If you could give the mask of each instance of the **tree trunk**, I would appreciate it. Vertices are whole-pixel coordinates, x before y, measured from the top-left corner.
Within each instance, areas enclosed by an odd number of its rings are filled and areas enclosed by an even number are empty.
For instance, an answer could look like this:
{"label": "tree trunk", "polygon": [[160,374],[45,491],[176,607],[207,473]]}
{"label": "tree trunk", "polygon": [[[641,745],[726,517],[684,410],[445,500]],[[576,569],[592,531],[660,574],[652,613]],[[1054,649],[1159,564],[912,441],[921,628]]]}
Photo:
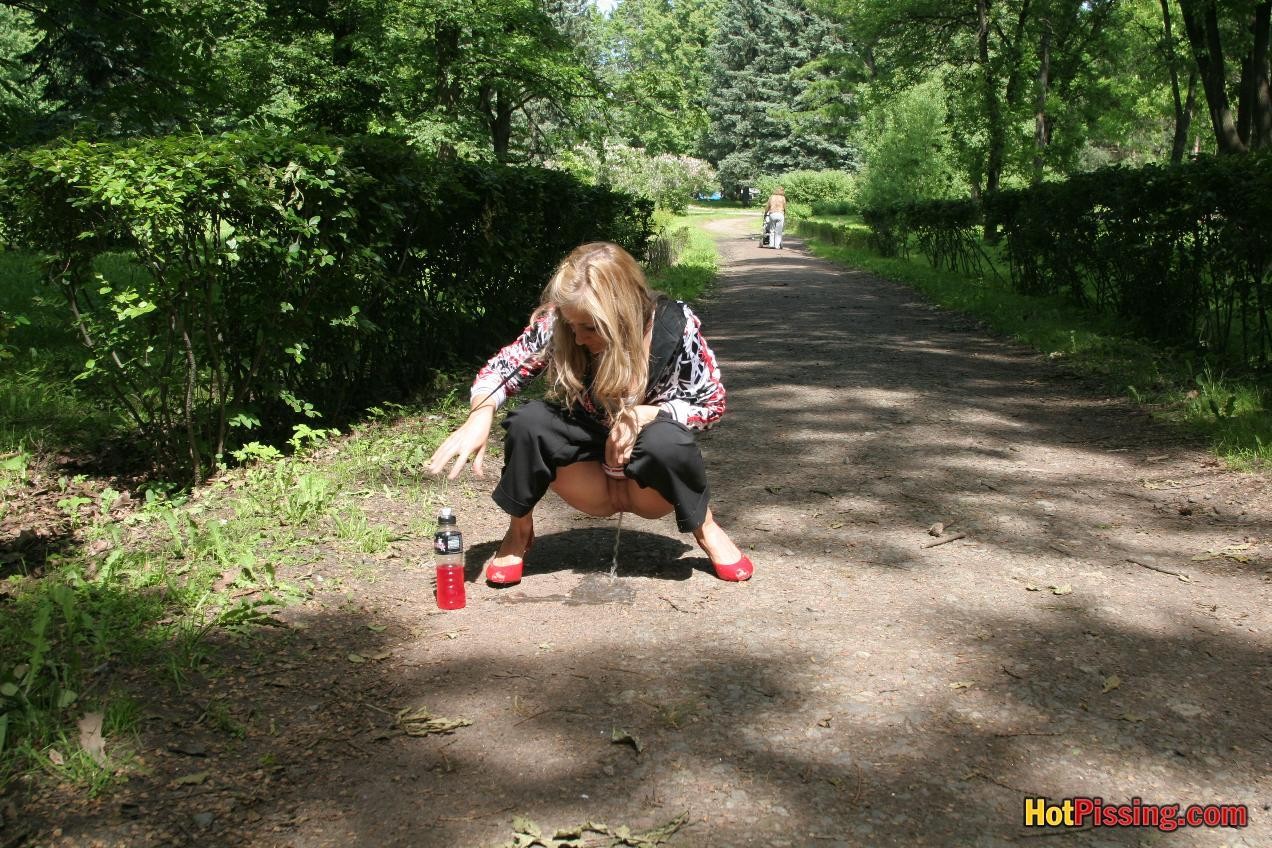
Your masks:
{"label": "tree trunk", "polygon": [[[460,82],[455,67],[460,57],[460,29],[451,23],[438,26],[435,36],[435,60],[437,65],[434,100],[439,111],[448,118],[453,120],[458,117],[460,94]],[[438,146],[438,158],[444,160],[454,159],[456,154],[455,146],[447,142],[441,142]]]}
{"label": "tree trunk", "polygon": [[481,87],[479,95],[479,107],[489,133],[493,150],[499,162],[507,162],[512,128],[512,115],[515,110],[512,97],[502,89],[486,84]]}
{"label": "tree trunk", "polygon": [[1173,165],[1182,163],[1187,146],[1187,137],[1189,133],[1195,102],[1197,79],[1196,69],[1190,70],[1186,100],[1181,96],[1177,58],[1174,47],[1174,38],[1170,13],[1170,0],[1160,0],[1164,29],[1165,58],[1169,69],[1171,89],[1174,111],[1174,131],[1170,161]]}
{"label": "tree trunk", "polygon": [[[988,145],[984,188],[988,195],[998,190],[1005,157],[1005,129],[1003,125],[1002,105],[999,99],[998,84],[989,55],[989,0],[977,0],[978,22],[978,58],[983,77],[985,106],[988,126]],[[996,223],[987,220],[985,226],[985,239],[992,244],[998,240],[998,228]]]}
{"label": "tree trunk", "polygon": [[1191,47],[1205,94],[1219,153],[1239,153],[1248,151],[1248,147],[1240,137],[1227,92],[1225,62],[1220,35],[1216,0],[1179,0],[1188,39]]}
{"label": "tree trunk", "polygon": [[1244,65],[1244,76],[1248,78],[1249,100],[1242,104],[1242,118],[1246,118],[1247,108],[1249,133],[1246,137],[1250,150],[1272,147],[1272,86],[1269,81],[1270,41],[1272,34],[1272,0],[1265,0],[1256,7],[1253,20],[1253,41],[1251,53]]}
{"label": "tree trunk", "polygon": [[1035,185],[1042,182],[1046,148],[1049,143],[1046,106],[1049,80],[1051,27],[1049,21],[1045,20],[1042,23],[1042,32],[1040,45],[1037,102],[1035,117],[1035,148],[1033,182]]}

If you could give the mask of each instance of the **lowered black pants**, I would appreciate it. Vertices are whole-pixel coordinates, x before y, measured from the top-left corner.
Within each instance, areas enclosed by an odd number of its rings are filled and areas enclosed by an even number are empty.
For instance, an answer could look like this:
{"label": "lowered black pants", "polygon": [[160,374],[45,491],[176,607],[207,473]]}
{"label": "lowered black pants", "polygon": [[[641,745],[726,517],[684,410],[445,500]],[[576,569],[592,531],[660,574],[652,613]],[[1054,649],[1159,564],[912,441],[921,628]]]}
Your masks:
{"label": "lowered black pants", "polygon": [[[511,412],[505,419],[505,465],[492,499],[506,512],[517,518],[527,515],[547,491],[559,467],[582,461],[604,461],[608,431],[592,418],[540,401],[532,401]],[[703,459],[691,430],[662,415],[640,432],[624,474],[642,487],[654,489],[673,506],[680,532],[692,532],[704,523],[710,498]]]}

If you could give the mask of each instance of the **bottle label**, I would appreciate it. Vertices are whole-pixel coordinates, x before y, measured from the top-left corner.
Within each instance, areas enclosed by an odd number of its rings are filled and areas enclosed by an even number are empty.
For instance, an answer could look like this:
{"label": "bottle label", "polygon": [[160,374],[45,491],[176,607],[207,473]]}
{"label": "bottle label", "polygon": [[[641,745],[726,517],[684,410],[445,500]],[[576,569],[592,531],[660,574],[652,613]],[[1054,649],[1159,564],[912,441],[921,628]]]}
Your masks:
{"label": "bottle label", "polygon": [[451,554],[463,552],[463,547],[462,532],[455,529],[448,529],[446,530],[440,530],[435,534],[434,541],[435,552],[441,554]]}

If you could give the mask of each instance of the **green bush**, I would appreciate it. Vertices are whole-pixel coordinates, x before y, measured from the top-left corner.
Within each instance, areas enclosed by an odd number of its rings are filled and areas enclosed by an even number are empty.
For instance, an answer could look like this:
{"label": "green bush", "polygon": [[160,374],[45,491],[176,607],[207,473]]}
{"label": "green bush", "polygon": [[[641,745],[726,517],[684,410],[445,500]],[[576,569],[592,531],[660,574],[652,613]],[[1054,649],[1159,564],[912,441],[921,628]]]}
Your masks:
{"label": "green bush", "polygon": [[955,197],[965,192],[960,183],[945,115],[945,91],[940,81],[934,79],[906,90],[867,116],[864,140],[865,168],[859,181],[856,199],[862,209],[881,209],[918,201]]}
{"label": "green bush", "polygon": [[856,202],[852,200],[828,200],[811,203],[811,210],[812,216],[843,216],[856,214],[858,210]]}
{"label": "green bush", "polygon": [[1178,166],[1153,165],[1134,170],[1114,167],[1027,189],[1000,192],[986,200],[986,215],[1004,229],[1013,282],[1024,293],[1062,295],[1123,317],[1151,339],[1206,351],[1253,366],[1267,366],[1272,349],[1272,243],[1267,236],[1267,223],[1272,217],[1272,153],[1204,159]]}
{"label": "green bush", "polygon": [[[552,267],[571,247],[594,238],[618,241],[640,257],[648,237],[651,205],[553,171],[436,161],[388,140],[238,134],[213,137],[172,137],[109,143],[64,142],[0,159],[0,194],[7,238],[45,254],[48,280],[65,296],[71,320],[87,348],[79,386],[127,414],[158,460],[171,469],[194,474],[245,441],[285,438],[294,425],[316,418],[332,424],[378,401],[403,397],[427,383],[438,367],[488,352],[492,343],[523,323]],[[94,269],[97,256],[119,251],[133,258],[133,273],[108,275]]]}
{"label": "green bush", "polygon": [[602,150],[581,146],[561,153],[553,165],[558,168],[574,175],[588,184],[610,187],[654,202],[658,209],[681,215],[695,196],[712,194],[719,187],[716,172],[705,160],[669,154],[650,155],[643,150],[623,145],[608,144]]}
{"label": "green bush", "polygon": [[756,182],[761,197],[767,197],[778,186],[782,187],[785,195],[789,201],[809,205],[831,201],[850,202],[856,195],[856,178],[852,173],[836,170],[800,170],[785,173],[779,176],[765,175]]}

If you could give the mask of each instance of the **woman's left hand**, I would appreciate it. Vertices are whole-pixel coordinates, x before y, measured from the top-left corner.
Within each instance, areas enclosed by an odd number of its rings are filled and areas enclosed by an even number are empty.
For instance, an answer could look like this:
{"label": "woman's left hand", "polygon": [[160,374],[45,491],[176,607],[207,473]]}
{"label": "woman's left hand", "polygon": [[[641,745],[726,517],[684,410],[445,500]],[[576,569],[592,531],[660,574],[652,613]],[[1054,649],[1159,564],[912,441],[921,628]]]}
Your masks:
{"label": "woman's left hand", "polygon": [[605,463],[614,468],[622,468],[628,463],[638,436],[642,429],[656,418],[660,407],[648,405],[639,405],[622,411],[616,416],[608,437],[605,452]]}

